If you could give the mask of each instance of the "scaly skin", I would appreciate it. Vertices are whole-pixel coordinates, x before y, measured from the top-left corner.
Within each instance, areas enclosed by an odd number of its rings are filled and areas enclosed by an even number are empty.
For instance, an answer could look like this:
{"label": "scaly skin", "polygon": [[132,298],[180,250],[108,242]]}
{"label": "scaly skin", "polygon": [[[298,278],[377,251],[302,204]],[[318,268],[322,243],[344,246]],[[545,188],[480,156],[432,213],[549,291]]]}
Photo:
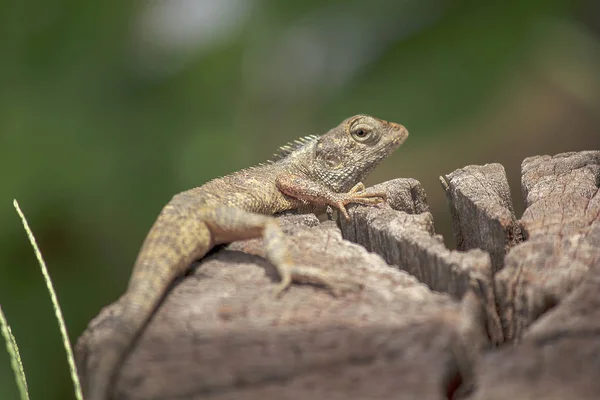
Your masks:
{"label": "scaly skin", "polygon": [[406,140],[408,133],[403,126],[364,115],[357,115],[346,120],[322,136],[309,136],[283,147],[272,161],[209,181],[204,185],[176,195],[163,209],[146,237],[134,266],[128,288],[122,299],[124,305],[112,337],[99,356],[98,368],[86,377],[86,400],[104,400],[110,398],[113,381],[131,345],[159,304],[171,283],[185,272],[193,261],[201,259],[214,245],[263,236],[267,259],[276,266],[281,279],[276,291],[277,296],[293,282],[309,282],[323,285],[335,291],[337,286],[332,282],[333,273],[312,267],[295,265],[287,250],[285,237],[272,214],[290,210],[304,212],[323,213],[328,205],[338,210],[347,218],[346,204],[354,203],[372,205],[385,200],[385,193],[366,193],[361,180],[382,160],[388,156]]}

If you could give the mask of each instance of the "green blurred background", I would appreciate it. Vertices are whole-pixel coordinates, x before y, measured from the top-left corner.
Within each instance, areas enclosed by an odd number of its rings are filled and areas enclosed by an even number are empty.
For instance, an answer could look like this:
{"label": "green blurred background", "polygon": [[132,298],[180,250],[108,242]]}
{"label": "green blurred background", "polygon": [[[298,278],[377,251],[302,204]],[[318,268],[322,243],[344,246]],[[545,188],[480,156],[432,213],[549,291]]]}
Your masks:
{"label": "green blurred background", "polygon": [[[522,210],[519,185],[519,164],[525,156],[600,148],[600,5],[599,1],[521,0],[494,1],[466,0],[275,1],[261,0],[166,0],[153,2],[12,0],[0,2],[0,301],[19,344],[33,399],[67,399],[73,397],[65,357],[48,296],[32,251],[12,205],[12,198],[18,199],[42,248],[61,302],[71,338],[74,342],[101,307],[115,300],[124,291],[138,247],[161,207],[177,192],[202,184],[206,180],[267,159],[279,145],[302,135],[323,132],[351,114],[366,113],[405,124],[412,134],[406,144],[368,179],[370,184],[397,177],[414,177],[425,185],[440,234],[453,246],[446,202],[437,177],[471,163],[502,162],[507,170],[518,212]],[[0,399],[18,398],[5,351],[0,351]]]}

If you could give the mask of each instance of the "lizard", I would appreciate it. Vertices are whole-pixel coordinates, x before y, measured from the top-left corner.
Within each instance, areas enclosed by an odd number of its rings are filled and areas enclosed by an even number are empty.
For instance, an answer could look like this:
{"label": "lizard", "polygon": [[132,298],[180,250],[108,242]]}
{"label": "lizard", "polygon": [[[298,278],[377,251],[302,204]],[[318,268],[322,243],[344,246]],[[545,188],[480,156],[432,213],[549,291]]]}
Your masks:
{"label": "lizard", "polygon": [[328,206],[338,211],[344,218],[350,219],[345,206],[352,204],[375,205],[385,200],[385,193],[367,192],[362,181],[377,164],[396,150],[409,137],[405,126],[366,115],[356,115],[345,120],[323,135],[309,135],[283,146],[268,162],[208,181],[203,185],[177,194],[164,206],[143,242],[134,265],[127,289],[119,301],[123,304],[107,342],[99,355],[93,371],[86,375],[86,400],[105,400],[110,398],[112,387],[119,369],[133,344],[162,300],[170,285],[179,277],[184,275],[193,262],[202,258],[216,245],[262,236],[266,257],[275,267],[280,278],[274,294],[278,296],[294,282],[312,283],[335,290],[336,286],[331,279],[335,274],[316,267],[295,265],[287,249],[285,236],[274,215],[286,211],[324,213]]}

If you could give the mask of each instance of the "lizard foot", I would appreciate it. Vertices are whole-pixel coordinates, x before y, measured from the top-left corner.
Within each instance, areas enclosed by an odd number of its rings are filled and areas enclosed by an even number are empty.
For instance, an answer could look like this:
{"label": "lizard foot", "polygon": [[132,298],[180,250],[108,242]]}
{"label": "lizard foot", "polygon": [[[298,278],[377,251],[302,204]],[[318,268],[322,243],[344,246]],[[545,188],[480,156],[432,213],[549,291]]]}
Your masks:
{"label": "lizard foot", "polygon": [[350,280],[348,277],[338,276],[334,276],[319,268],[303,266],[293,266],[285,270],[289,272],[282,275],[282,279],[279,285],[275,288],[274,295],[279,297],[291,286],[292,282],[315,284],[325,286],[335,298],[346,292],[357,292],[365,286],[361,283]]}
{"label": "lizard foot", "polygon": [[346,193],[341,193],[337,195],[334,201],[331,205],[340,211],[346,220],[351,219],[346,209],[346,205],[351,204],[374,205],[386,201],[388,195],[384,192],[367,192],[363,183],[359,182]]}

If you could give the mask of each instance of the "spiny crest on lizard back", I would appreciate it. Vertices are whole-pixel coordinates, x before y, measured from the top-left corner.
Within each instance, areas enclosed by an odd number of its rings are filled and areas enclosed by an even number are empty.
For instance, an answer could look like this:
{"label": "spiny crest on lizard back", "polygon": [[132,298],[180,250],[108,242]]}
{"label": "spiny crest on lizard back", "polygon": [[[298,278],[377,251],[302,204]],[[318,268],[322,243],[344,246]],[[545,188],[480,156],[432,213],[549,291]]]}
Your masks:
{"label": "spiny crest on lizard back", "polygon": [[274,163],[287,157],[293,152],[306,145],[318,139],[320,137],[317,135],[307,135],[307,136],[299,138],[284,145],[280,147],[276,153],[265,163],[269,164]]}

